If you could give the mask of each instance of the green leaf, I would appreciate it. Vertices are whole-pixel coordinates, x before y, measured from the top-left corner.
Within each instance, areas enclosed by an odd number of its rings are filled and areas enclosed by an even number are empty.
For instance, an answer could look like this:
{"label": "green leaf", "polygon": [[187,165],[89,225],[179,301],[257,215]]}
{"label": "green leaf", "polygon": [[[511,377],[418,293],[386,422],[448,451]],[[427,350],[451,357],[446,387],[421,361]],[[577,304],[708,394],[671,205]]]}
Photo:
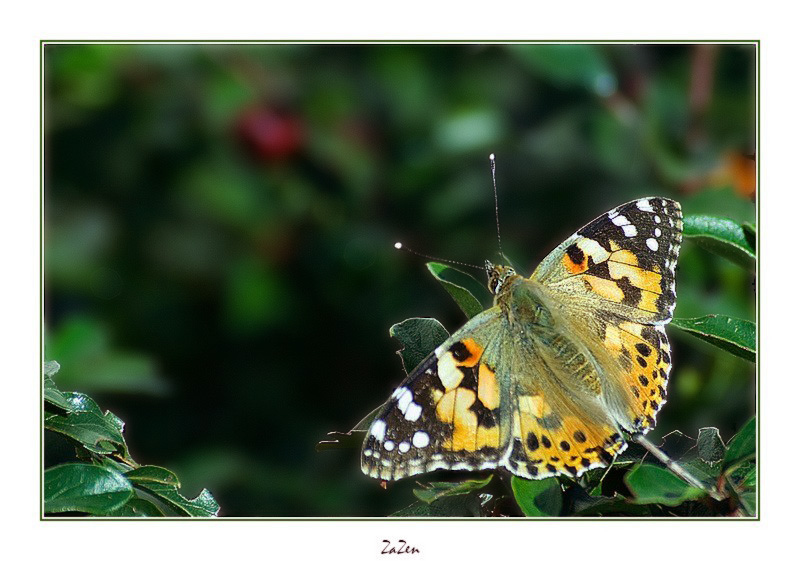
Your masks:
{"label": "green leaf", "polygon": [[53,361],[49,361],[43,363],[43,397],[45,402],[65,411],[72,411],[73,409],[66,395],[58,389],[52,377],[57,373],[60,368],[59,362]]}
{"label": "green leaf", "polygon": [[454,270],[447,265],[434,262],[428,262],[427,267],[431,273],[442,285],[451,296],[466,315],[468,319],[473,317],[483,311],[483,307],[478,299],[467,289],[449,280],[445,280],[442,275],[447,271]]}
{"label": "green leaf", "polygon": [[719,462],[712,464],[707,463],[698,457],[695,457],[690,459],[678,461],[677,464],[688,473],[693,476],[703,485],[708,489],[715,486],[721,472],[721,463]]}
{"label": "green leaf", "polygon": [[465,494],[467,495],[446,496],[429,504],[424,502],[417,502],[390,515],[393,517],[477,517],[482,515],[482,506],[487,499],[475,494]]}
{"label": "green leaf", "polygon": [[47,355],[58,357],[63,362],[58,377],[60,387],[70,389],[80,388],[82,391],[125,392],[131,393],[136,392],[164,395],[168,388],[165,380],[160,377],[154,361],[143,354],[114,348],[109,338],[108,328],[93,318],[73,317],[62,324],[56,332],[49,336],[46,345]]}
{"label": "green leaf", "polygon": [[728,471],[744,461],[755,457],[756,451],[756,421],[754,416],[728,443],[728,447],[724,458],[723,469]]}
{"label": "green leaf", "polygon": [[616,89],[616,81],[605,55],[599,46],[586,44],[541,44],[537,45],[515,45],[508,47],[521,61],[543,78],[561,86],[578,86],[602,95],[608,95]]}
{"label": "green leaf", "polygon": [[57,388],[52,378],[46,376],[44,379],[43,395],[44,401],[60,409],[68,412],[72,412],[73,408],[67,396]]}
{"label": "green leaf", "polygon": [[51,378],[57,373],[60,368],[60,364],[56,361],[47,361],[43,363],[43,373],[46,378]]}
{"label": "green leaf", "polygon": [[757,483],[757,469],[754,464],[751,469],[745,474],[741,481],[741,485],[744,487],[755,487]]}
{"label": "green leaf", "polygon": [[673,318],[671,325],[741,358],[755,362],[756,354],[755,342],[756,336],[756,323],[747,320],[720,315],[708,315],[703,317],[693,318]]}
{"label": "green leaf", "polygon": [[689,215],[684,218],[683,237],[692,240],[704,249],[721,256],[749,270],[755,270],[756,251],[753,242],[753,237],[748,235],[742,225],[725,218],[703,215]]}
{"label": "green leaf", "polygon": [[743,222],[742,225],[743,230],[748,239],[748,241],[752,247],[756,248],[756,239],[757,233],[756,224],[749,222]]}
{"label": "green leaf", "polygon": [[424,502],[429,504],[443,497],[469,494],[483,488],[492,480],[493,476],[489,475],[487,478],[480,480],[469,480],[461,482],[430,482],[425,488],[419,489],[414,489],[413,493],[419,499]]}
{"label": "green leaf", "polygon": [[685,482],[668,470],[652,464],[640,464],[627,473],[624,478],[628,487],[635,497],[634,501],[638,504],[661,504],[669,506],[676,506],[687,500],[695,499],[705,495],[705,491],[694,487]]}
{"label": "green leaf", "polygon": [[44,418],[45,428],[62,434],[76,441],[91,451],[99,454],[120,453],[127,457],[127,449],[122,432],[124,425],[116,416],[109,412],[103,413],[94,401],[86,395],[72,392],[65,395],[71,410],[65,415],[46,413]]}
{"label": "green leaf", "polygon": [[553,477],[540,480],[530,480],[514,476],[511,481],[512,490],[516,501],[525,516],[534,517],[560,516],[563,502],[561,487],[557,478]]}
{"label": "green leaf", "polygon": [[154,504],[146,500],[134,497],[119,508],[105,515],[115,517],[162,517],[166,515]]}
{"label": "green leaf", "polygon": [[389,331],[391,336],[395,338],[401,343],[402,347],[398,352],[401,358],[405,371],[409,373],[449,337],[449,332],[434,318],[410,318],[392,326]]}
{"label": "green leaf", "polygon": [[132,483],[137,484],[147,482],[152,482],[161,483],[169,485],[180,486],[179,478],[173,472],[163,467],[149,465],[144,466],[128,471],[125,475]]}
{"label": "green leaf", "polygon": [[580,503],[575,503],[575,510],[571,515],[578,516],[619,516],[642,517],[651,516],[650,506],[631,503],[622,496],[617,494],[613,497],[597,496],[591,496],[587,499],[583,499]]}
{"label": "green leaf", "polygon": [[163,483],[154,481],[137,481],[136,486],[147,491],[169,507],[175,510],[181,515],[185,515],[193,517],[207,517],[216,516],[220,507],[209,491],[205,489],[194,499],[187,499],[180,494],[176,485]]}
{"label": "green leaf", "polygon": [[756,497],[757,495],[755,491],[745,491],[739,495],[739,499],[747,515],[754,516],[757,511],[756,506]]}
{"label": "green leaf", "polygon": [[707,427],[699,429],[697,443],[698,457],[703,461],[709,464],[714,464],[723,459],[726,451],[724,444],[720,436],[719,431],[716,427]]}
{"label": "green leaf", "polygon": [[134,496],[134,491],[129,481],[121,474],[103,467],[87,464],[62,464],[44,471],[44,509],[46,513],[55,513],[72,511],[83,512],[96,515],[106,515],[118,509]]}

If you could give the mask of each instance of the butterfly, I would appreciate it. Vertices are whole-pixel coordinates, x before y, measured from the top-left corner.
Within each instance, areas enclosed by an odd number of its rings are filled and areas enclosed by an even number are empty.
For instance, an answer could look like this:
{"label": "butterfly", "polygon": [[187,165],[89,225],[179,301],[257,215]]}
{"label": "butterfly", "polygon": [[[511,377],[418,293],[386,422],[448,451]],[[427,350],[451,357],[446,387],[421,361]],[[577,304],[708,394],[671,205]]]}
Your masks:
{"label": "butterfly", "polygon": [[675,269],[682,237],[682,215],[679,203],[666,198],[648,197],[623,204],[587,224],[553,250],[527,279],[508,266],[485,262],[489,289],[494,299],[491,307],[473,317],[421,362],[392,394],[371,422],[360,454],[363,473],[384,480],[394,480],[440,469],[473,471],[503,468],[522,478],[539,479],[560,474],[577,477],[588,470],[609,465],[627,446],[624,434],[644,433],[655,427],[657,411],[663,406],[672,361],[665,326],[671,320],[676,301]]}

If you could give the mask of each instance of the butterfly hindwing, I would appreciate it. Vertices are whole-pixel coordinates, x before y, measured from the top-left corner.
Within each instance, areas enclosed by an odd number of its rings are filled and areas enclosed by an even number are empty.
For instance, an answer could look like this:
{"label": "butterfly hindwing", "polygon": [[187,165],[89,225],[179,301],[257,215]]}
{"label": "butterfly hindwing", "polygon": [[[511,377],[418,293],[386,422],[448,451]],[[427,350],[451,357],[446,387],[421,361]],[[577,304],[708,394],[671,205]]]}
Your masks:
{"label": "butterfly hindwing", "polygon": [[670,345],[663,325],[647,325],[602,313],[585,320],[593,324],[592,332],[602,333],[601,337],[578,335],[585,345],[594,360],[604,372],[603,381],[604,385],[603,392],[606,409],[612,414],[619,425],[629,432],[647,432],[655,426],[656,415],[666,401],[668,380],[672,362]]}
{"label": "butterfly hindwing", "polygon": [[606,409],[602,399],[599,373],[591,361],[566,337],[551,329],[542,329],[538,337],[525,346],[515,345],[515,339],[509,339],[505,363],[511,372],[529,372],[529,375],[514,377],[510,408],[513,416],[513,424],[511,445],[504,456],[502,464],[518,476],[538,479],[560,474],[576,477],[588,469],[609,465],[615,455],[625,448],[626,444],[614,420]]}

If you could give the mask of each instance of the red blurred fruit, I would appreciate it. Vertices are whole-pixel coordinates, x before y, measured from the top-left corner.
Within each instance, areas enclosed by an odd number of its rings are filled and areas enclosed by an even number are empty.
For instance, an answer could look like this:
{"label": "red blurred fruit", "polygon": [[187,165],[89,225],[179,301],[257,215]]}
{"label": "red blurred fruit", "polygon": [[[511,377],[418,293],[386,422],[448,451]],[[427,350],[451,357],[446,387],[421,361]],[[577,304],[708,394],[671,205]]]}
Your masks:
{"label": "red blurred fruit", "polygon": [[260,159],[268,161],[285,160],[295,155],[303,148],[304,132],[302,122],[297,116],[281,111],[266,107],[254,107],[244,111],[237,120],[236,130],[239,137],[253,154]]}

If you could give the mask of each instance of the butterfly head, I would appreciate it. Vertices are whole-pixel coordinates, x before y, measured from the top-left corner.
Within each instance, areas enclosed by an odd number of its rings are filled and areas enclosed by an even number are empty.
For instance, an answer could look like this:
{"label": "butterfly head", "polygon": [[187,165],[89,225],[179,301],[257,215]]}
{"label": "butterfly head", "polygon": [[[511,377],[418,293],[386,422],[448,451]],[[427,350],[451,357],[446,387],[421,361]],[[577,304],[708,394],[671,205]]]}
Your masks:
{"label": "butterfly head", "polygon": [[498,295],[508,280],[508,279],[516,275],[515,271],[512,267],[501,265],[496,265],[487,260],[485,263],[485,268],[488,278],[488,287],[490,292],[494,295]]}

